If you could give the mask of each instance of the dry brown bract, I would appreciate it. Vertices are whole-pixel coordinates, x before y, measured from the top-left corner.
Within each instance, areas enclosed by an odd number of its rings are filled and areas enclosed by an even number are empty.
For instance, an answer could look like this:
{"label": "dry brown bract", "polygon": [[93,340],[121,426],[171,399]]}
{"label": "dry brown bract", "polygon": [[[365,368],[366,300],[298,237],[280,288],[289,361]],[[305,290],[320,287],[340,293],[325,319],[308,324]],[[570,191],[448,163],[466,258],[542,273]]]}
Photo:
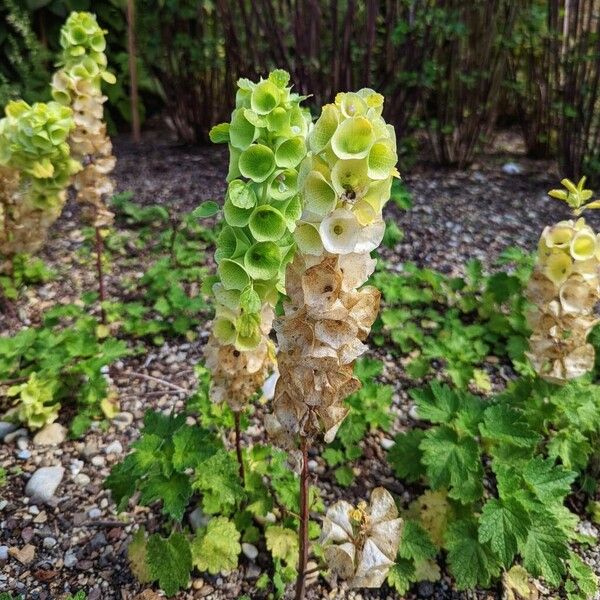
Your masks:
{"label": "dry brown bract", "polygon": [[360,383],[353,373],[353,363],[366,349],[364,342],[378,313],[381,292],[370,286],[361,287],[373,271],[375,263],[367,253],[313,257],[298,255],[288,268],[286,282],[289,300],[284,306],[286,315],[276,320],[275,327],[279,344],[278,360],[280,375],[274,396],[274,412],[281,427],[279,435],[271,429],[279,441],[283,438],[294,440],[298,434],[312,438],[322,434],[326,442],[331,442],[348,411],[344,403],[346,397],[359,389]]}
{"label": "dry brown bract", "polygon": [[384,488],[380,487],[373,490],[369,505],[363,501],[356,508],[344,500],[338,501],[328,509],[323,522],[321,541],[324,547],[325,560],[332,573],[342,579],[348,580],[350,587],[378,588],[383,584],[390,568],[394,564],[400,542],[403,522],[398,513],[393,497]]}

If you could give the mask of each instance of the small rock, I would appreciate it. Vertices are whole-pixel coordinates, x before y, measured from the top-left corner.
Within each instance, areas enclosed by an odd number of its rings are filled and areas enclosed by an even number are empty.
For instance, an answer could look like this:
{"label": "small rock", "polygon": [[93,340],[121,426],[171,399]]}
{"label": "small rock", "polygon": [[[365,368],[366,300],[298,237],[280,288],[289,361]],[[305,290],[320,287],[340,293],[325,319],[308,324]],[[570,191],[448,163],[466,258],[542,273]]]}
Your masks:
{"label": "small rock", "polygon": [[119,440],[115,440],[104,448],[104,450],[105,454],[109,455],[110,454],[114,454],[119,455],[123,453],[123,448],[121,443]]}
{"label": "small rock", "polygon": [[383,438],[380,443],[383,449],[388,450],[389,450],[395,445],[394,441],[388,438]]}
{"label": "small rock", "polygon": [[27,460],[32,457],[31,456],[31,452],[26,449],[22,449],[24,450],[20,450],[17,454],[17,458],[20,460]]}
{"label": "small rock", "polygon": [[99,508],[95,507],[88,511],[88,517],[92,519],[96,519],[100,517],[102,515],[102,511]]}
{"label": "small rock", "polygon": [[56,539],[52,537],[45,537],[43,540],[43,547],[46,549],[50,549],[54,547],[57,543]]}
{"label": "small rock", "polygon": [[91,460],[92,465],[98,467],[103,467],[105,464],[105,458],[100,455],[96,455],[98,456],[94,456]]}
{"label": "small rock", "polygon": [[20,450],[25,450],[27,449],[29,444],[28,439],[24,437],[20,437],[17,441],[17,448]]}
{"label": "small rock", "polygon": [[114,425],[119,431],[123,431],[127,429],[133,422],[134,418],[133,414],[129,412],[121,412],[116,415],[113,420]]}
{"label": "small rock", "polygon": [[77,459],[73,459],[70,464],[69,469],[71,473],[74,477],[79,474],[82,469],[84,465],[83,461]]}
{"label": "small rock", "polygon": [[30,544],[26,544],[23,548],[11,547],[9,550],[9,554],[15,558],[19,562],[24,565],[28,565],[34,560],[35,556],[35,547]]}
{"label": "small rock", "polygon": [[21,534],[21,538],[25,543],[29,543],[33,537],[34,533],[33,528],[31,527],[26,527],[22,530]]}
{"label": "small rock", "polygon": [[94,536],[90,542],[90,547],[94,550],[99,550],[107,545],[107,541],[106,537],[103,532],[97,532]]}
{"label": "small rock", "polygon": [[512,162],[507,162],[509,163],[505,163],[502,167],[502,171],[503,173],[511,175],[518,174],[522,173],[522,167],[516,163]]}
{"label": "small rock", "polygon": [[8,433],[4,435],[3,441],[7,443],[11,443],[18,439],[22,437],[27,438],[28,434],[27,429],[23,428],[19,428]]}
{"label": "small rock", "polygon": [[5,441],[5,437],[17,429],[17,424],[1,421],[0,422],[0,439],[1,441]]}
{"label": "small rock", "polygon": [[192,584],[192,588],[195,590],[201,590],[204,585],[204,580],[202,579],[195,579]]}
{"label": "small rock", "polygon": [[28,512],[33,515],[38,515],[40,512],[39,508],[35,505],[30,505],[28,508]]}
{"label": "small rock", "polygon": [[47,515],[45,511],[41,511],[33,520],[34,523],[38,524],[42,524],[46,523],[47,519]]}
{"label": "small rock", "polygon": [[256,564],[252,563],[248,568],[246,571],[245,575],[246,579],[257,579],[261,574],[261,569]]}
{"label": "small rock", "polygon": [[242,550],[245,556],[249,559],[254,561],[258,555],[258,549],[253,545],[249,543],[242,543]]}
{"label": "small rock", "polygon": [[36,434],[33,439],[33,443],[36,445],[47,446],[56,446],[62,443],[66,438],[66,430],[60,423],[52,423],[47,425]]}
{"label": "small rock", "polygon": [[0,561],[7,561],[8,559],[9,554],[9,550],[8,546],[4,545],[0,546]]}
{"label": "small rock", "polygon": [[422,598],[427,598],[431,597],[434,593],[434,587],[432,583],[427,581],[423,581],[418,586],[418,596]]}
{"label": "small rock", "polygon": [[206,517],[199,506],[188,515],[188,519],[191,526],[194,531],[204,526],[209,522],[210,518]]}
{"label": "small rock", "polygon": [[64,566],[68,568],[72,568],[73,567],[77,564],[78,560],[74,553],[70,550],[65,553],[63,560]]}
{"label": "small rock", "polygon": [[87,486],[90,482],[91,481],[89,476],[84,473],[78,473],[74,478],[74,482],[81,487],[83,487]]}
{"label": "small rock", "polygon": [[88,442],[83,449],[82,454],[85,458],[90,458],[98,454],[99,450],[96,444],[92,442]]}
{"label": "small rock", "polygon": [[308,467],[309,471],[313,472],[317,470],[318,466],[318,462],[317,461],[313,459],[308,461]]}
{"label": "small rock", "polygon": [[25,489],[25,494],[33,500],[39,501],[45,503],[50,501],[62,480],[65,471],[63,467],[59,465],[39,468],[32,476],[28,482]]}

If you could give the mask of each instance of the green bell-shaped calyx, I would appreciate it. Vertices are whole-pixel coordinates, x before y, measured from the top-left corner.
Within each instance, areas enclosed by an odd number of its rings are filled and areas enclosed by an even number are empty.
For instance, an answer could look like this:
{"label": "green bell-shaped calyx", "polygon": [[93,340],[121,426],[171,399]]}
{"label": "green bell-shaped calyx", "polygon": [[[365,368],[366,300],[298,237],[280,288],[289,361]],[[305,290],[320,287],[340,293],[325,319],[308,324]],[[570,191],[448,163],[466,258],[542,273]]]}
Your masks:
{"label": "green bell-shaped calyx", "polygon": [[[265,306],[275,306],[282,290],[285,266],[293,257],[295,246],[292,234],[302,213],[299,167],[308,152],[306,138],[310,123],[310,114],[299,105],[303,98],[291,91],[288,73],[277,69],[256,83],[246,79],[239,79],[235,106],[230,123],[217,125],[209,132],[212,142],[229,144],[230,159],[227,180],[228,186],[223,213],[226,224],[218,238],[215,254],[220,282],[213,287],[219,318],[215,323],[214,333],[222,343],[233,343],[238,350],[250,350],[259,344],[264,335],[260,328],[261,315]],[[228,311],[228,315],[221,314],[219,306]],[[331,187],[331,198],[336,194]]]}

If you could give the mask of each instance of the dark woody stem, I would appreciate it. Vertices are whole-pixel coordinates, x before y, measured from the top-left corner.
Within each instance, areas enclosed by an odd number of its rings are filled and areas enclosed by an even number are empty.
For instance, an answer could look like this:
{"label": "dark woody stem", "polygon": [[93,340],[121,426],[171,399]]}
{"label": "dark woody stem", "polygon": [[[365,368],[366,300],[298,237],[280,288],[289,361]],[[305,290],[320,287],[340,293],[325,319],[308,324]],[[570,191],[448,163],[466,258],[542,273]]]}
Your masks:
{"label": "dark woody stem", "polygon": [[104,278],[102,261],[103,249],[104,245],[101,233],[100,228],[96,226],[95,230],[96,252],[96,264],[98,280],[98,284],[100,308],[101,323],[106,326],[106,314],[103,305],[105,298]]}
{"label": "dark woody stem", "polygon": [[235,429],[235,438],[236,454],[239,466],[239,476],[243,487],[245,484],[245,473],[242,453],[241,444],[241,428],[240,423],[241,415],[239,411],[234,411]]}
{"label": "dark woody stem", "polygon": [[298,574],[297,578],[295,600],[303,600],[304,598],[309,545],[308,536],[309,512],[309,482],[308,459],[308,448],[309,444],[306,436],[301,436],[302,468],[300,479],[300,513],[299,536],[299,557]]}

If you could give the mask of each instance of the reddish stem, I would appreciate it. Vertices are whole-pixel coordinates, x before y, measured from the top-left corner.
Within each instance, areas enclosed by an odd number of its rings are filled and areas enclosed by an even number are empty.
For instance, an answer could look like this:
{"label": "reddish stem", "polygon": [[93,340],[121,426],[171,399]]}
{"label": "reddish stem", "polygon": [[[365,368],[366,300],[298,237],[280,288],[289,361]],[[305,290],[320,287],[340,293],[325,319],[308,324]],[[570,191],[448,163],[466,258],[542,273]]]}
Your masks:
{"label": "reddish stem", "polygon": [[237,459],[239,464],[239,475],[242,485],[246,484],[245,483],[245,475],[242,452],[241,445],[241,431],[240,420],[241,416],[239,411],[234,411],[235,429],[235,442]]}
{"label": "reddish stem", "polygon": [[299,536],[299,561],[295,600],[303,600],[305,592],[306,573],[308,560],[308,548],[309,544],[308,537],[309,511],[309,482],[308,459],[308,440],[305,436],[301,436],[302,468],[300,478],[300,513]]}
{"label": "reddish stem", "polygon": [[98,284],[100,308],[101,323],[106,326],[106,315],[104,307],[105,296],[104,279],[102,262],[103,246],[103,240],[101,234],[100,227],[95,227],[96,241],[96,264],[98,279]]}

